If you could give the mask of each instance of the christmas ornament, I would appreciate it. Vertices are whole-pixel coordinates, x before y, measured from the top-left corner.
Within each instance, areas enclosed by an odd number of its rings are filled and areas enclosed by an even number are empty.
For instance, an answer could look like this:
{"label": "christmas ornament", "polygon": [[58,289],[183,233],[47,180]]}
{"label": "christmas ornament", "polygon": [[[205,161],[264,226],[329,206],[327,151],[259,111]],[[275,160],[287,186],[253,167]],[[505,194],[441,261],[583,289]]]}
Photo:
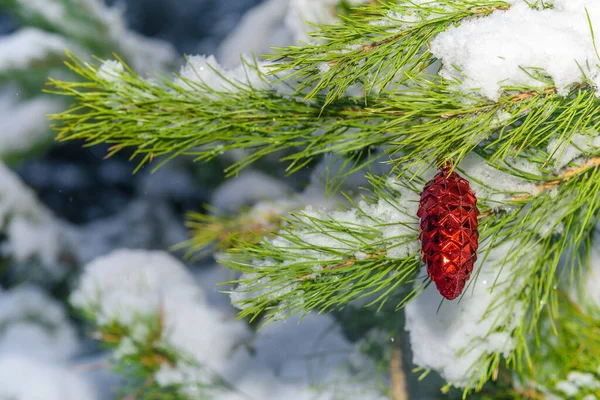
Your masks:
{"label": "christmas ornament", "polygon": [[454,299],[461,294],[470,275],[477,257],[476,252],[478,245],[478,218],[479,212],[476,205],[477,199],[470,187],[469,182],[454,171],[450,172],[450,164],[446,164],[436,176],[426,184],[420,198],[420,205],[417,215],[420,219],[420,237],[423,259],[427,266],[428,273],[441,295],[450,300]]}

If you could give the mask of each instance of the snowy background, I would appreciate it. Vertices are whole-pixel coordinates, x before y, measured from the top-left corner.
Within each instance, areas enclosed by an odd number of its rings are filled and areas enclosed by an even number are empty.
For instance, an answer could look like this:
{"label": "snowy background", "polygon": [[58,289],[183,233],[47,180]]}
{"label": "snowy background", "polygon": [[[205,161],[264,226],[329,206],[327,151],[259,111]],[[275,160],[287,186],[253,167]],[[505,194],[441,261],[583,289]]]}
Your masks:
{"label": "snowy background", "polygon": [[[82,148],[80,143],[56,143],[20,157],[4,157],[6,165],[0,163],[0,216],[3,222],[0,273],[0,399],[31,400],[108,400],[133,394],[127,389],[130,382],[109,368],[109,362],[122,361],[136,352],[136,342],[147,340],[149,332],[140,315],[158,315],[166,328],[159,339],[192,356],[199,365],[163,365],[153,378],[160,385],[178,384],[190,399],[201,398],[201,389],[188,383],[207,379],[206,366],[236,388],[216,395],[214,399],[384,399],[387,378],[364,350],[371,343],[386,344],[391,338],[380,332],[370,332],[360,338],[345,331],[333,315],[308,315],[300,325],[297,317],[270,325],[259,333],[244,321],[237,321],[228,296],[220,293],[216,283],[230,279],[230,273],[208,258],[184,265],[177,253],[170,255],[164,251],[187,238],[183,218],[186,211],[202,211],[205,203],[229,211],[270,198],[283,198],[310,180],[310,169],[283,183],[279,172],[248,171],[224,184],[222,168],[230,160],[224,159],[205,165],[177,159],[152,175],[146,168],[132,176],[134,165],[124,153],[105,160],[106,146]],[[170,42],[174,50],[156,42],[163,58],[183,65],[181,54],[215,54],[223,66],[234,67],[241,52],[265,53],[270,45],[284,45],[306,37],[305,17],[319,23],[331,20],[329,0],[324,8],[316,2],[268,0],[258,6],[259,0],[131,0],[121,3],[129,27],[146,36]],[[39,132],[47,132],[45,114],[59,111],[65,106],[56,99],[34,95],[22,100],[21,81],[1,75],[15,66],[1,64],[0,119],[0,156],[18,153],[39,138]],[[60,52],[64,43],[35,31],[21,31],[18,21],[3,12],[0,17],[0,56],[19,63],[36,57],[32,42],[47,52]],[[89,329],[76,309],[95,308],[94,324],[107,329],[116,323],[129,330],[111,353],[89,338]],[[408,385],[418,399],[436,398],[439,381],[428,378],[429,385],[417,385],[414,373]],[[45,8],[49,3],[30,1]],[[410,355],[405,351],[405,363],[409,364]]]}

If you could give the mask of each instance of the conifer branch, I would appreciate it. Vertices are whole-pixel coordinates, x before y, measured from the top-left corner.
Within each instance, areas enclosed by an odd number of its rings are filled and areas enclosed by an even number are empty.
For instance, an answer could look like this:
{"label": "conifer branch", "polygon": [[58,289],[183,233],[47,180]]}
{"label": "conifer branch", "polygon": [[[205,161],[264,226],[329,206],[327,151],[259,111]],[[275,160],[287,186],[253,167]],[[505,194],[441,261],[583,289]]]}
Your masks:
{"label": "conifer branch", "polygon": [[[444,0],[433,2],[367,6],[362,16],[346,20],[345,24],[328,26],[313,36],[323,42],[279,49],[271,65],[245,61],[245,79],[229,79],[214,66],[219,82],[206,82],[189,76],[142,78],[128,67],[108,79],[99,72],[99,67],[71,57],[69,67],[84,79],[82,83],[50,80],[51,92],[72,97],[77,104],[69,111],[55,116],[60,139],[112,144],[109,155],[130,147],[141,160],[138,168],[157,159],[162,163],[184,153],[204,162],[231,150],[246,150],[245,157],[227,170],[230,175],[268,154],[284,151],[290,174],[327,152],[350,158],[357,171],[374,160],[363,156],[376,148],[394,165],[393,177],[373,178],[374,196],[353,201],[348,209],[333,211],[307,209],[287,216],[276,215],[265,224],[241,217],[195,216],[191,226],[196,237],[190,243],[196,250],[212,243],[229,254],[222,262],[243,273],[230,293],[242,316],[267,322],[286,318],[289,314],[340,310],[352,302],[380,308],[389,302],[395,311],[419,294],[426,282],[416,274],[421,268],[416,207],[426,171],[452,159],[460,172],[472,152],[499,177],[515,178],[528,184],[531,190],[519,191],[479,180],[473,170],[464,169],[465,176],[483,189],[478,201],[482,265],[492,251],[500,248],[507,253],[491,270],[508,272],[506,280],[491,284],[493,299],[483,318],[493,315],[486,337],[503,332],[513,346],[502,352],[498,347],[477,357],[470,369],[464,395],[500,377],[504,364],[528,377],[535,376],[540,358],[530,351],[542,335],[550,333],[560,308],[576,322],[559,327],[559,333],[574,340],[558,350],[570,353],[576,346],[597,345],[590,337],[595,320],[586,311],[561,302],[561,271],[575,271],[579,261],[575,255],[564,259],[569,250],[584,248],[600,213],[600,160],[597,149],[580,150],[576,163],[561,164],[561,150],[551,149],[553,141],[570,144],[576,136],[595,136],[600,129],[600,105],[595,88],[585,77],[559,94],[556,84],[539,69],[521,69],[540,84],[533,86],[505,86],[495,101],[459,90],[457,84],[426,71],[436,60],[426,47],[437,34],[470,18],[479,18],[511,7],[503,1]],[[477,337],[462,350],[461,356],[480,345],[485,338]],[[472,291],[478,283],[477,269],[467,288]],[[526,155],[528,166],[520,171],[518,161]],[[550,387],[557,382],[544,376]]]}
{"label": "conifer branch", "polygon": [[359,83],[364,87],[365,95],[375,89],[379,92],[394,91],[420,73],[435,61],[433,57],[426,49],[430,40],[450,26],[470,17],[483,17],[497,10],[506,10],[510,5],[503,1],[481,1],[445,0],[417,4],[404,2],[392,3],[376,8],[366,6],[362,12],[341,24],[322,26],[320,31],[312,35],[321,42],[314,45],[293,46],[277,49],[271,57],[276,63],[272,71],[276,74],[284,73],[300,82],[298,90],[307,90],[306,99],[313,99],[326,90],[323,107],[329,105],[343,97],[351,86]]}
{"label": "conifer branch", "polygon": [[[90,323],[95,332],[93,336],[105,346],[116,351],[113,357],[109,362],[103,362],[97,366],[103,368],[107,366],[115,370],[130,380],[125,398],[142,399],[152,398],[177,399],[185,398],[185,389],[193,386],[198,395],[208,400],[214,391],[235,391],[234,387],[217,373],[207,366],[199,364],[193,355],[186,354],[173,346],[165,339],[164,312],[162,306],[154,313],[143,315],[136,315],[135,319],[129,324],[123,324],[116,321],[100,321],[96,319],[95,303],[90,303],[87,307],[79,309],[81,313]],[[164,366],[171,368],[189,366],[202,371],[205,376],[200,380],[185,385],[181,384],[159,385],[153,376]],[[82,366],[77,370],[86,370],[94,366]]]}
{"label": "conifer branch", "polygon": [[[225,152],[237,149],[249,150],[248,156],[228,169],[230,175],[266,155],[284,150],[291,151],[283,160],[289,163],[288,172],[295,172],[316,157],[328,152],[357,158],[365,149],[381,146],[397,166],[411,160],[432,164],[453,159],[457,163],[478,146],[491,153],[490,160],[502,161],[530,146],[539,146],[553,137],[568,141],[575,133],[600,129],[600,105],[591,87],[576,85],[567,97],[560,96],[552,91],[532,92],[522,88],[507,88],[497,103],[470,97],[471,103],[465,103],[465,96],[452,89],[449,82],[435,83],[428,79],[415,80],[413,86],[371,101],[369,105],[358,103],[351,98],[340,100],[322,110],[323,101],[305,103],[299,96],[281,96],[271,90],[255,89],[250,82],[227,82],[235,87],[234,91],[217,90],[205,84],[181,78],[183,85],[162,77],[157,80],[144,80],[129,69],[123,73],[115,72],[118,82],[108,81],[98,76],[98,67],[72,58],[69,67],[83,78],[85,82],[67,82],[50,79],[51,92],[72,97],[78,104],[66,112],[54,116],[59,140],[84,140],[90,145],[102,143],[113,144],[109,156],[125,148],[136,149],[132,157],[141,156],[138,168],[160,157],[164,158],[161,164],[178,155],[193,155],[197,160],[208,161]],[[515,102],[515,93],[529,93]],[[245,65],[249,69],[257,69],[257,65]],[[506,115],[502,121],[497,118],[501,114]],[[265,74],[260,79],[269,79]]]}
{"label": "conifer branch", "polygon": [[189,248],[189,254],[207,251],[212,244],[214,251],[225,251],[239,246],[243,243],[259,243],[264,237],[269,237],[280,229],[283,217],[282,213],[269,212],[263,215],[257,215],[247,211],[234,215],[227,215],[192,213],[188,214],[186,226],[190,229],[191,239],[175,247],[177,248]]}
{"label": "conifer branch", "polygon": [[[390,237],[389,241],[381,238],[385,224],[376,222],[366,231],[364,222],[356,224],[345,223],[338,213],[335,218],[323,213],[320,217],[300,213],[273,239],[237,250],[227,264],[244,272],[233,295],[233,299],[242,310],[240,315],[252,318],[263,316],[264,322],[284,318],[291,313],[303,313],[315,309],[321,312],[344,307],[350,301],[366,297],[369,305],[380,306],[390,299],[392,294],[403,293],[395,307],[401,307],[420,291],[418,284],[414,290],[404,286],[420,279],[415,277],[420,265],[418,250],[405,258],[391,258],[387,252],[389,244],[403,246],[417,241],[416,233],[405,236]],[[596,195],[600,189],[600,169],[596,166],[588,166],[571,175],[558,186],[558,194],[542,190],[536,195],[517,200],[508,198],[505,211],[482,219],[480,226],[480,238],[487,251],[509,241],[514,243],[505,258],[497,268],[511,270],[512,278],[506,286],[491,289],[498,294],[490,309],[502,308],[506,313],[492,325],[491,333],[506,329],[513,309],[522,304],[525,309],[511,334],[515,341],[515,349],[505,361],[514,368],[527,368],[531,366],[528,336],[537,332],[540,319],[545,315],[555,315],[556,293],[555,287],[559,282],[558,268],[565,249],[582,244],[600,209],[600,200]],[[476,378],[467,387],[465,394],[472,388],[480,390],[487,381],[493,378],[503,359],[501,353],[493,352],[478,360],[472,367]],[[401,209],[407,204],[406,196],[392,190],[379,187],[377,201],[387,202]],[[370,215],[366,205],[353,205],[360,215]],[[499,207],[484,200],[480,205],[484,210]],[[336,240],[337,245],[322,246],[324,237]],[[477,285],[477,273],[470,284]],[[362,255],[358,258],[354,255],[357,251]]]}

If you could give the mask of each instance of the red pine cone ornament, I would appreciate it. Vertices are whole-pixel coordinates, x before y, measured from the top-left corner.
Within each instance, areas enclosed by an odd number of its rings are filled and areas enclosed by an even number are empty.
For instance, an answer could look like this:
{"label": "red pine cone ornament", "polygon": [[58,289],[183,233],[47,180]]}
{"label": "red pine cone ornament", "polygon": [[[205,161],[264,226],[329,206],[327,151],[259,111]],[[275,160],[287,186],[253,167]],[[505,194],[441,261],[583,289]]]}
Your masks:
{"label": "red pine cone ornament", "polygon": [[471,189],[468,181],[455,172],[450,172],[450,165],[446,164],[433,179],[426,184],[420,197],[420,205],[417,215],[420,219],[420,239],[423,256],[423,260],[427,265],[428,273],[441,295],[447,299],[452,300],[461,294],[470,275],[477,257],[476,252],[478,245],[478,219],[479,211],[476,205],[477,201],[475,194]]}

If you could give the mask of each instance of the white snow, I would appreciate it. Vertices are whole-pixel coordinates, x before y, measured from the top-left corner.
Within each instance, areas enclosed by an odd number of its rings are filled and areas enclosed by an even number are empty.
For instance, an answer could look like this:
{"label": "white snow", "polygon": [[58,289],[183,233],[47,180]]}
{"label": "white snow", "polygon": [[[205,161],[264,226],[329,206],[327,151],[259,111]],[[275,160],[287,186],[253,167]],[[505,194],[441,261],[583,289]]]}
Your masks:
{"label": "white snow", "polygon": [[[238,280],[242,281],[230,294],[231,301],[234,306],[242,310],[251,306],[243,302],[259,297],[263,297],[270,300],[274,300],[291,293],[299,287],[297,283],[291,282],[284,285],[276,285],[267,277],[260,277],[258,273],[244,272]],[[303,301],[300,292],[297,297],[298,301]],[[263,264],[269,265],[268,261]]]}
{"label": "white snow", "polygon": [[597,135],[584,135],[577,133],[569,140],[564,140],[554,139],[550,141],[547,148],[547,152],[551,155],[555,164],[554,167],[556,171],[560,170],[567,166],[570,162],[588,154],[593,151],[597,151],[600,147],[600,137]]}
{"label": "white snow", "polygon": [[[180,351],[219,372],[223,372],[229,358],[228,354],[248,333],[244,323],[232,319],[207,305],[201,288],[183,265],[173,257],[164,252],[135,250],[118,250],[106,256],[98,258],[86,266],[79,288],[70,296],[73,306],[86,310],[94,310],[94,317],[100,326],[116,322],[131,329],[133,341],[144,340],[149,332],[145,318],[161,316],[163,322],[162,340]],[[173,368],[165,366],[156,374],[157,381],[164,385],[171,383],[184,383],[193,378],[205,381],[209,378],[203,370],[183,363]],[[133,352],[132,341],[123,340],[116,354],[122,356]]]}
{"label": "white snow", "polygon": [[[336,6],[341,2],[338,0],[267,0],[247,12],[236,28],[223,42],[220,47],[218,58],[224,65],[231,67],[239,65],[240,59],[240,54],[253,54],[257,56],[271,52],[271,47],[283,47],[301,42],[310,42],[315,40],[307,34],[319,29],[312,24],[331,24],[339,21]],[[355,4],[364,3],[368,0],[352,0],[348,3]]]}
{"label": "white snow", "polygon": [[[478,378],[480,371],[470,369],[481,357],[489,353],[498,352],[507,356],[513,348],[514,340],[511,336],[512,330],[520,324],[525,308],[516,296],[522,285],[510,269],[511,263],[502,266],[502,262],[510,252],[514,242],[507,242],[493,249],[484,263],[475,267],[479,269],[477,280],[468,286],[460,300],[443,303],[438,311],[442,299],[434,285],[429,285],[416,299],[409,303],[405,309],[406,319],[406,329],[409,333],[414,365],[435,370],[447,381],[458,387],[464,387],[473,379]],[[527,260],[520,259],[519,268],[526,268]],[[501,307],[489,308],[505,300]],[[495,331],[500,325],[502,329]],[[472,278],[476,277],[476,270]]]}
{"label": "white snow", "polygon": [[[487,201],[496,203],[505,201],[516,194],[528,194],[535,195],[540,192],[535,183],[496,169],[488,164],[486,160],[474,153],[471,153],[463,159],[458,167],[463,176],[469,180],[471,186],[478,198],[478,201]],[[523,169],[528,169],[522,165],[515,165]]]}
{"label": "white snow", "polygon": [[118,61],[112,60],[108,60],[103,62],[99,69],[97,73],[97,77],[104,80],[108,82],[118,82],[120,79],[120,74],[124,71],[124,67],[122,63]]}
{"label": "white snow", "polygon": [[[297,379],[308,381],[312,378],[321,379],[337,366],[347,360],[348,354],[353,351],[351,344],[347,342],[343,336],[339,327],[331,316],[322,317],[315,314],[310,314],[301,320],[296,316],[287,320],[266,325],[253,343],[257,350],[255,358],[259,362],[275,371],[283,381]],[[320,332],[326,333],[321,339],[317,339]],[[309,359],[306,354],[314,354]],[[336,352],[330,351],[333,349],[340,350]],[[293,342],[293,346],[288,345]]]}
{"label": "white snow", "polygon": [[289,6],[289,0],[266,0],[250,10],[245,14],[238,25],[221,44],[219,48],[218,59],[225,67],[235,67],[239,65],[240,61],[240,55],[250,53],[259,56],[270,52],[270,46],[282,47],[290,44],[294,41],[292,32],[285,26],[283,22]]}
{"label": "white snow", "polygon": [[42,96],[27,100],[20,101],[18,91],[9,89],[6,89],[0,92],[0,159],[17,152],[22,152],[30,150],[52,140],[52,133],[49,127],[48,115],[54,113],[59,112],[64,105],[61,99],[46,96]]}
{"label": "white snow", "polygon": [[[264,400],[296,399],[301,400],[333,400],[344,399],[363,400],[388,399],[386,395],[377,390],[377,373],[375,365],[358,352],[357,347],[344,338],[339,327],[331,316],[309,314],[301,320],[297,315],[285,321],[275,322],[268,325],[258,334],[252,344],[255,356],[239,369],[242,373],[236,380],[236,386],[239,391],[253,398]],[[239,400],[243,398],[238,392],[217,396],[216,400]]]}
{"label": "white snow", "polygon": [[11,220],[7,231],[8,239],[3,249],[17,262],[24,262],[28,260],[37,258],[44,265],[49,266],[56,265],[60,263],[59,257],[65,245],[65,239],[63,229],[56,221],[50,220],[34,222],[22,216],[16,216]]}
{"label": "white snow", "polygon": [[164,301],[165,331],[163,335],[163,340],[188,354],[193,355],[199,362],[209,366],[221,374],[225,373],[231,362],[235,365],[236,356],[233,351],[234,347],[249,337],[249,331],[243,321],[234,321],[231,315],[227,315],[209,306],[204,299],[191,301],[180,293],[179,297],[171,295]]}
{"label": "white snow", "polygon": [[96,396],[89,383],[73,372],[63,367],[38,361],[24,356],[16,355],[0,357],[0,398],[4,399],[27,400],[95,400]]}
{"label": "white snow", "polygon": [[0,326],[4,328],[0,329],[0,359],[10,354],[18,354],[46,361],[65,361],[72,357],[79,348],[78,340],[74,329],[68,319],[64,308],[35,286],[20,286],[8,291],[0,292]]}
{"label": "white snow", "polygon": [[[216,91],[236,92],[241,87],[251,86],[255,89],[265,89],[269,86],[256,69],[245,65],[240,65],[233,69],[226,69],[221,66],[213,55],[207,56],[196,55],[188,57],[187,62],[181,69],[179,76],[175,81],[178,85],[187,90],[199,90],[194,84],[203,84]],[[209,97],[214,95],[208,93]]]}
{"label": "white snow", "polygon": [[0,227],[7,235],[6,241],[2,245],[0,249],[17,261],[25,261],[29,259],[37,259],[42,262],[40,267],[53,278],[61,278],[66,271],[60,260],[60,256],[65,244],[63,227],[54,217],[37,199],[33,191],[22,183],[17,176],[0,162]]}
{"label": "white snow", "polygon": [[[418,195],[398,184],[394,179],[390,179],[388,184],[400,193],[395,201],[389,202],[383,199],[373,203],[362,200],[356,202],[363,213],[354,208],[346,210],[329,210],[325,207],[315,208],[308,206],[296,215],[305,224],[292,227],[293,240],[289,240],[283,235],[268,240],[272,246],[283,249],[287,255],[294,255],[285,261],[264,260],[254,259],[253,264],[257,271],[264,267],[283,266],[294,263],[339,260],[339,252],[345,252],[348,258],[366,258],[365,254],[359,250],[365,246],[376,246],[386,251],[386,256],[393,259],[418,256],[420,246],[417,239],[418,225],[416,214],[418,207]],[[294,282],[278,283],[255,272],[245,272],[239,280],[245,281],[237,286],[230,295],[234,306],[243,309],[248,307],[253,298],[264,296],[270,299],[278,299],[293,292],[294,296],[286,301],[294,302],[295,308],[301,309],[303,299],[301,291],[296,291],[298,284]],[[334,222],[347,229],[351,233],[337,232],[332,235],[329,228],[320,227],[318,221]],[[288,316],[282,311],[292,305],[283,301],[279,306],[279,311],[275,315],[275,319],[282,319]],[[317,276],[323,268],[315,264],[312,275]],[[362,229],[372,237],[362,236],[358,241],[356,237]],[[308,246],[313,245],[314,249],[299,248],[298,242]]]}
{"label": "white snow", "polygon": [[600,389],[600,383],[593,374],[589,373],[584,373],[576,371],[572,371],[567,375],[567,380],[582,388],[587,388],[595,390]]}
{"label": "white snow", "polygon": [[212,196],[211,205],[221,210],[228,211],[234,211],[243,206],[253,205],[255,203],[262,200],[272,200],[288,196],[292,193],[292,189],[284,182],[259,171],[244,170],[238,176],[228,179],[216,189]]}
{"label": "white snow", "polygon": [[4,74],[11,71],[17,71],[31,67],[38,63],[42,63],[46,60],[54,58],[58,58],[58,64],[65,54],[66,49],[75,52],[80,52],[79,47],[60,36],[34,28],[24,28],[9,35],[0,38],[0,74]]}
{"label": "white snow", "polygon": [[452,27],[438,35],[431,43],[431,53],[443,62],[442,76],[461,80],[460,88],[465,91],[474,91],[492,100],[497,100],[503,86],[520,86],[545,87],[549,85],[533,78],[523,71],[522,68],[540,68],[552,79],[560,94],[566,94],[570,84],[583,82],[582,69],[589,80],[600,84],[600,70],[586,14],[587,9],[595,32],[600,31],[600,4],[593,0],[555,0],[553,9],[540,10],[532,8],[524,1],[515,0],[509,11],[496,11],[485,18],[474,18],[464,21],[458,27]]}
{"label": "white snow", "polygon": [[125,325],[134,325],[138,316],[156,314],[163,305],[163,301],[171,295],[179,296],[183,293],[191,298],[202,298],[202,293],[196,287],[191,276],[182,264],[173,257],[164,252],[156,251],[128,250],[122,249],[98,258],[86,265],[77,290],[72,293],[71,302],[74,306],[84,309],[97,306],[95,316],[100,325],[107,324],[115,321]]}
{"label": "white snow", "polygon": [[[192,399],[202,398],[195,383],[209,382],[212,370],[235,385],[237,392],[215,393],[215,400],[240,399],[240,392],[257,398],[279,400],[291,394],[295,399],[316,399],[329,400],[338,399],[341,393],[356,395],[355,399],[385,399],[376,389],[376,368],[369,362],[357,355],[354,346],[344,339],[333,318],[329,316],[307,315],[300,323],[297,315],[286,322],[269,324],[251,340],[250,332],[244,321],[233,321],[234,315],[207,303],[199,285],[181,264],[169,255],[159,252],[120,250],[94,261],[86,267],[78,290],[72,295],[71,300],[76,307],[96,311],[95,317],[100,324],[116,320],[135,330],[130,339],[122,340],[115,356],[119,357],[135,352],[135,340],[143,339],[149,330],[134,315],[162,315],[164,327],[162,342],[179,350],[185,355],[193,358],[204,366],[199,368],[182,361],[175,366],[163,365],[154,377],[160,385],[178,383],[183,385],[183,392]],[[358,380],[353,371],[359,371],[364,380]]]}
{"label": "white snow", "polygon": [[[328,211],[324,209],[314,209],[309,206],[303,212],[303,219],[310,225],[310,218],[329,220],[348,226],[350,230],[358,231],[359,227],[370,227],[378,230],[389,245],[387,256],[391,258],[401,258],[414,256],[419,250],[419,245],[416,239],[418,231],[418,222],[416,215],[418,208],[418,194],[396,183],[394,179],[390,179],[388,184],[400,193],[397,198],[392,201],[381,199],[374,203],[361,200],[356,203],[362,212],[352,208],[346,211]],[[351,234],[340,233],[334,237],[330,235],[316,232],[311,227],[304,232],[295,232],[304,242],[313,244],[317,246],[348,250],[353,252],[359,250],[360,244]],[[274,243],[281,245],[287,244],[281,239],[274,239]],[[400,241],[406,242],[402,245],[396,245]],[[309,258],[319,255],[308,254]],[[361,240],[369,241],[366,237]],[[406,241],[410,238],[415,239]]]}
{"label": "white snow", "polygon": [[555,387],[566,395],[569,396],[574,396],[579,392],[579,388],[574,384],[570,382],[566,381],[559,381],[555,386]]}
{"label": "white snow", "polygon": [[600,383],[593,374],[589,373],[584,373],[577,371],[572,371],[567,375],[567,379],[556,383],[555,387],[562,392],[568,396],[573,397],[580,393],[581,389],[588,391],[590,390],[595,391],[600,389]]}
{"label": "white snow", "polygon": [[0,220],[4,221],[7,218],[12,214],[24,214],[42,218],[48,216],[48,212],[37,200],[33,191],[21,182],[19,178],[10,169],[0,162]]}

